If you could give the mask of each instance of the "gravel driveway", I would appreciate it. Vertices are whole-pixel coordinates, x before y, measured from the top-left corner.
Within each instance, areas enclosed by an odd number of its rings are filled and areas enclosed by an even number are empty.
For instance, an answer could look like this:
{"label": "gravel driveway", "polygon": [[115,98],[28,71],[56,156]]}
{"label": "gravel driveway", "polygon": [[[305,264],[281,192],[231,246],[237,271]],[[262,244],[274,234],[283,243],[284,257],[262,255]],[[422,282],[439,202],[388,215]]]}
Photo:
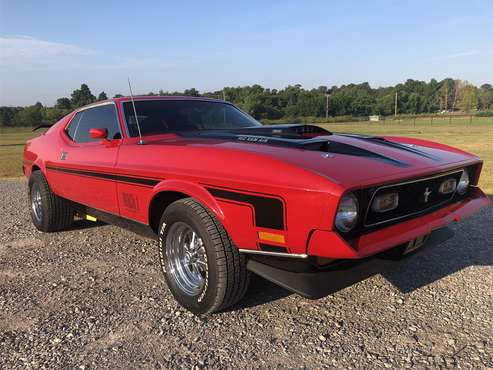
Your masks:
{"label": "gravel driveway", "polygon": [[80,222],[71,231],[49,234],[38,233],[30,223],[24,180],[1,180],[0,186],[0,368],[184,368],[352,368],[493,368],[493,206],[455,226],[456,236],[444,244],[426,249],[382,273],[318,301],[309,301],[275,286],[259,278],[254,278],[246,298],[232,310],[201,320],[178,307],[164,283],[156,259],[157,249],[154,243],[114,226]]}

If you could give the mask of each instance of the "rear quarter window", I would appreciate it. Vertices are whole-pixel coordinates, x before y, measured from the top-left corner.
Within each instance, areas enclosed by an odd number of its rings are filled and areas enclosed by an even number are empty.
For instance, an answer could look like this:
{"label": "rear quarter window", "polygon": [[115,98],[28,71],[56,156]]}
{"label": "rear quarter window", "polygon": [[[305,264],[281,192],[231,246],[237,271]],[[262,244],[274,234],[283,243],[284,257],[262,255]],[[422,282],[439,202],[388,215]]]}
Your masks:
{"label": "rear quarter window", "polygon": [[78,112],[72,119],[71,121],[65,130],[66,134],[73,140],[75,141],[75,135],[77,128],[79,122],[84,112]]}
{"label": "rear quarter window", "polygon": [[90,128],[100,128],[107,129],[108,133],[107,137],[109,140],[121,138],[121,134],[114,104],[109,104],[86,109],[77,113],[69,125],[66,130],[67,135],[74,141],[80,143],[99,141],[101,139],[94,139],[90,137],[89,132]]}

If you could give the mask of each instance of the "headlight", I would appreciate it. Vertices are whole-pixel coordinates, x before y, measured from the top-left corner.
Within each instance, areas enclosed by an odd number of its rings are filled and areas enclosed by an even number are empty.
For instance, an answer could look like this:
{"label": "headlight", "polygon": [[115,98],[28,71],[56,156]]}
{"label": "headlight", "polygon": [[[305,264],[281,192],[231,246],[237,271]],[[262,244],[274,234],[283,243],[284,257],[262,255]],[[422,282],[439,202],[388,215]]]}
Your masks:
{"label": "headlight", "polygon": [[335,225],[339,231],[347,232],[354,228],[357,222],[359,209],[358,205],[358,201],[356,197],[353,193],[349,193],[344,195],[340,201],[337,212],[335,221]]}
{"label": "headlight", "polygon": [[469,184],[469,176],[467,170],[464,170],[462,173],[461,177],[457,186],[457,191],[460,195],[464,195],[466,192],[468,188]]}

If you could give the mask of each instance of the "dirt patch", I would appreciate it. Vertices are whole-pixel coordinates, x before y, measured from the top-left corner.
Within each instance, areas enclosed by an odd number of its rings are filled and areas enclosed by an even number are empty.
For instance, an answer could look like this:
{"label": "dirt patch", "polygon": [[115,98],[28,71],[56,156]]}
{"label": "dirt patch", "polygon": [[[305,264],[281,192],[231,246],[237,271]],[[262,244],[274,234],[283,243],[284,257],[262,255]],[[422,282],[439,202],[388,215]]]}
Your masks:
{"label": "dirt patch", "polygon": [[168,290],[156,260],[157,252],[155,243],[113,226],[87,226],[60,233],[40,234],[32,225],[29,217],[24,181],[0,181],[0,210],[4,216],[0,221],[0,368],[169,368],[178,369],[215,368],[460,368],[475,369],[493,367],[493,266],[493,207],[453,226],[456,236],[436,248],[426,248],[388,271],[377,274],[344,290],[319,300],[309,301],[254,276],[244,300],[236,307],[208,318],[198,318],[180,308]]}

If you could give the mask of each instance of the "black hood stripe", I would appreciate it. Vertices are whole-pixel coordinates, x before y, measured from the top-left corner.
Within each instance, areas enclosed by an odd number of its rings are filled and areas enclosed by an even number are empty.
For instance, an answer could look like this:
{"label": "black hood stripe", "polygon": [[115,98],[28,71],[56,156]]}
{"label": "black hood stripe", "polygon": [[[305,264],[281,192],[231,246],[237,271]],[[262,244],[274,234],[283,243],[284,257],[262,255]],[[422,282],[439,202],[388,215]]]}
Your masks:
{"label": "black hood stripe", "polygon": [[[256,144],[278,146],[305,150],[318,151],[324,153],[340,154],[361,157],[379,161],[398,167],[408,167],[409,164],[393,158],[352,145],[330,140],[329,136],[331,133],[316,126],[302,125],[284,125],[280,127],[275,125],[262,128],[251,128],[228,130],[212,130],[181,132],[179,135],[189,138],[207,138],[219,140],[244,142]],[[320,131],[313,129],[318,128]]]}

